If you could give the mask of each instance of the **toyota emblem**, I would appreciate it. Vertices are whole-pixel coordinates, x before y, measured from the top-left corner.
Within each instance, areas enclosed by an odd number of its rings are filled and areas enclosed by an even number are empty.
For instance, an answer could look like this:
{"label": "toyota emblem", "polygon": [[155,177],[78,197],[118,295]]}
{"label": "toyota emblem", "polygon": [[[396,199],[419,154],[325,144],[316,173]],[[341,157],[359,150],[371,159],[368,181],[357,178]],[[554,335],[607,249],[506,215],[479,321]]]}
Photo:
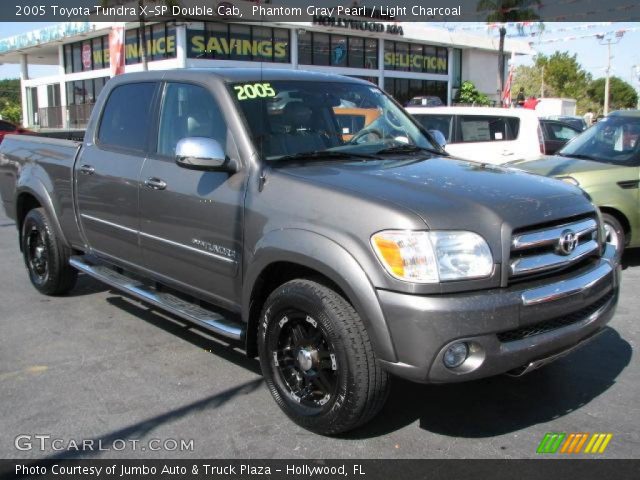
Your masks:
{"label": "toyota emblem", "polygon": [[578,242],[578,237],[574,231],[567,229],[562,232],[558,241],[557,250],[559,254],[566,255],[570,255],[574,251],[577,246]]}

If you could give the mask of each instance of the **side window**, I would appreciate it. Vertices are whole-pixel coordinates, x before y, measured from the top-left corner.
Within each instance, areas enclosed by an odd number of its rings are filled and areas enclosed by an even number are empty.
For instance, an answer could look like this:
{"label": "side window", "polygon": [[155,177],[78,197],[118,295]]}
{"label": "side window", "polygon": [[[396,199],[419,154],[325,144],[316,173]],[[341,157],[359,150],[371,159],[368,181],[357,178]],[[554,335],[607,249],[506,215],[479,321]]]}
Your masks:
{"label": "side window", "polygon": [[564,141],[568,141],[579,133],[575,130],[571,128],[561,124],[555,123],[549,123],[548,126],[548,130],[550,134],[550,138],[553,140]]}
{"label": "side window", "polygon": [[460,118],[461,138],[461,142],[486,142],[515,140],[518,135],[519,125],[520,119],[513,117],[462,115]]}
{"label": "side window", "polygon": [[439,130],[445,137],[447,143],[451,143],[452,131],[452,123],[453,115],[414,114],[414,116],[423,127],[427,130]]}
{"label": "side window", "polygon": [[149,126],[151,121],[151,106],[156,84],[151,82],[124,84],[113,89],[106,102],[98,131],[98,142],[103,145],[142,151],[146,150]]}
{"label": "side window", "polygon": [[205,88],[196,85],[177,83],[167,83],[161,110],[157,150],[160,155],[174,156],[176,147],[179,140],[189,137],[207,137],[218,141],[224,150],[226,146],[226,135],[227,127],[219,107],[210,93]]}

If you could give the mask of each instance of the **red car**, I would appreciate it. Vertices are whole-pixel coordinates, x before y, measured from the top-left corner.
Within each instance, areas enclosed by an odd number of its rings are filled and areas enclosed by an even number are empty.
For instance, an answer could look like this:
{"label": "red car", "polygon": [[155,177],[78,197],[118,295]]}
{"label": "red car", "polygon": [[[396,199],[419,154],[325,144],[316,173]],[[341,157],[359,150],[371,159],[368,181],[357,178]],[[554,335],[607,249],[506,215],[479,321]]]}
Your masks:
{"label": "red car", "polygon": [[29,130],[19,126],[15,125],[10,122],[4,120],[0,120],[0,144],[3,140],[5,135],[10,134],[32,134],[33,132]]}

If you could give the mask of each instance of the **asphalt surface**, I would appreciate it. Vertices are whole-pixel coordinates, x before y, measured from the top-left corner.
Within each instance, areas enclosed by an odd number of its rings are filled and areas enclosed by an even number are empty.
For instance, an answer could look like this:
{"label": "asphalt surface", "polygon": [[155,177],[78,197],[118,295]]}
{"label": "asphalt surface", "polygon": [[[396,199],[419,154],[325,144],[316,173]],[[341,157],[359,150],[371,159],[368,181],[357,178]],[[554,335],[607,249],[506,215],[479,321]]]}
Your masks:
{"label": "asphalt surface", "polygon": [[[610,432],[614,436],[603,456],[610,458],[640,458],[640,369],[637,354],[640,325],[640,252],[624,257],[631,266],[623,272],[621,303],[609,329],[586,347],[546,367],[518,379],[504,376],[456,385],[425,386],[394,379],[392,394],[381,414],[364,428],[340,438],[324,438],[293,425],[274,403],[261,378],[259,364],[232,347],[189,329],[163,314],[151,310],[84,276],[69,296],[53,298],[40,295],[30,286],[18,247],[14,223],[0,213],[0,458],[88,457],[105,458],[507,458],[536,457],[535,451],[545,432]],[[94,451],[75,452],[73,444],[93,439]],[[173,440],[184,440],[188,451],[177,451]],[[49,435],[43,452],[35,435]],[[163,445],[171,451],[150,451]]]}

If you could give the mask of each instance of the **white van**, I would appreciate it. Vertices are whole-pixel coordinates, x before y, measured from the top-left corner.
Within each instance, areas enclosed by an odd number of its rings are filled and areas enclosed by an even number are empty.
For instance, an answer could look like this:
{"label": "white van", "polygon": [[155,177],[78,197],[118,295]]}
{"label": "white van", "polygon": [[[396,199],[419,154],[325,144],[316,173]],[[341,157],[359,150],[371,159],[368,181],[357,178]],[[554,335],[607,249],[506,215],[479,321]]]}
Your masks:
{"label": "white van", "polygon": [[517,160],[529,160],[538,158],[544,154],[544,141],[538,118],[533,110],[518,108],[461,107],[409,107],[405,109],[428,130],[438,130],[442,132],[447,142],[445,150],[454,156],[466,159],[488,163],[499,164]]}

